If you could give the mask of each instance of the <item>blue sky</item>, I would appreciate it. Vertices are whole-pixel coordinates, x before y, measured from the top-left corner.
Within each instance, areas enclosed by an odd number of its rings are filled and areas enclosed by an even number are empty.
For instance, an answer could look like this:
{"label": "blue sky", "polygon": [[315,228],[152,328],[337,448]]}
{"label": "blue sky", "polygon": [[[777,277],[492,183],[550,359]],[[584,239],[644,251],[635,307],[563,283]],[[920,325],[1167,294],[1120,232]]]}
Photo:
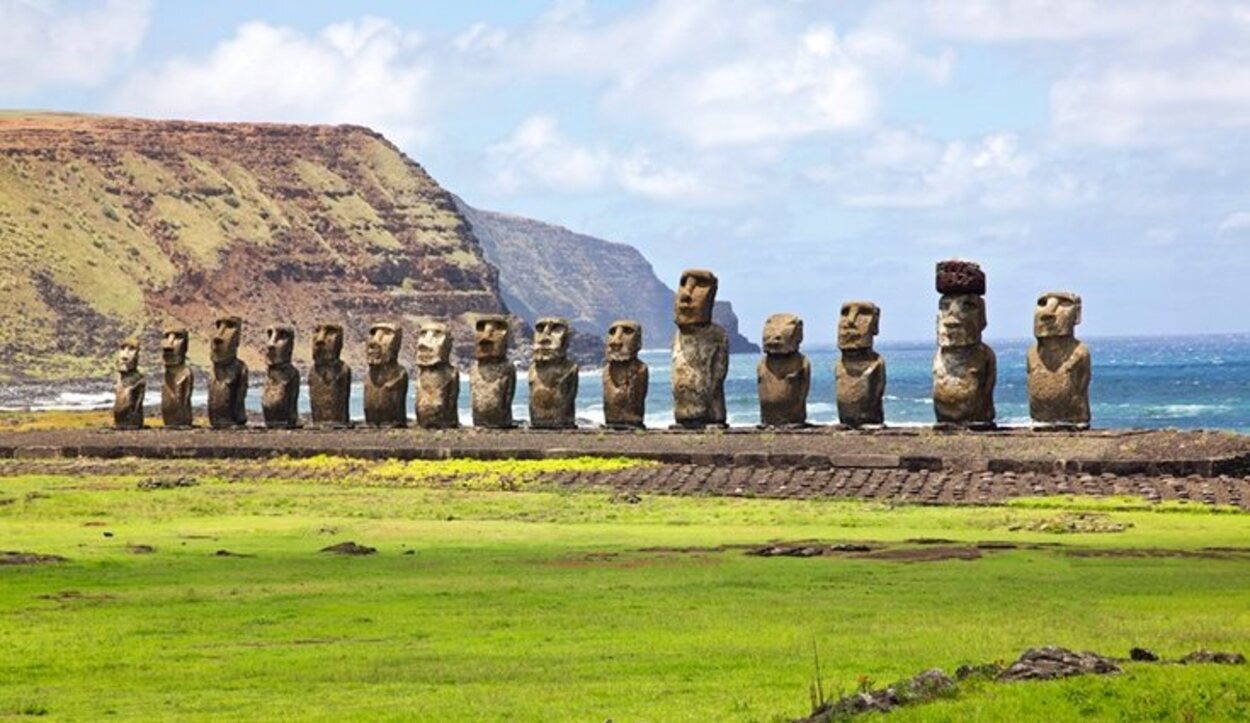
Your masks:
{"label": "blue sky", "polygon": [[917,0],[910,2],[667,0],[456,2],[179,2],[0,0],[0,106],[207,120],[360,123],[381,130],[450,189],[478,207],[523,214],[638,247],[670,282],[687,266],[713,267],[752,336],[773,311],[803,315],[810,341],[830,342],[841,301],[864,297],[882,305],[884,339],[931,338],[936,304],[931,275],[935,260],[955,256],[979,260],[988,272],[990,336],[1027,337],[1035,296],[1047,289],[1075,290],[1085,298],[1083,335],[1250,331],[1250,57],[1250,3],[1205,1]]}

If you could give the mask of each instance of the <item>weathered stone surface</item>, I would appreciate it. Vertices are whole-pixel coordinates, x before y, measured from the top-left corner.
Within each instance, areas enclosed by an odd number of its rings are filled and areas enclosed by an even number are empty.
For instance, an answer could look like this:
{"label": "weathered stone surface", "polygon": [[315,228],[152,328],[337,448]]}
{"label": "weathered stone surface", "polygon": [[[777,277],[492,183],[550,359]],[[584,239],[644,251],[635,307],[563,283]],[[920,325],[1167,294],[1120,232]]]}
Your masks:
{"label": "weathered stone surface", "polygon": [[371,327],[366,353],[369,366],[365,381],[365,394],[364,407],[366,424],[375,427],[405,427],[407,423],[407,402],[409,379],[408,372],[399,362],[403,333],[398,325],[387,323],[375,323]]}
{"label": "weathered stone surface", "polygon": [[936,289],[939,294],[967,294],[984,295],[986,291],[986,277],[979,265],[971,261],[957,260],[946,260],[937,263],[936,270]]}
{"label": "weathered stone surface", "polygon": [[294,428],[299,426],[298,404],[300,385],[300,374],[291,362],[295,343],[295,329],[289,326],[273,326],[266,330],[266,350],[267,374],[262,393],[262,409],[266,428]]}
{"label": "weathered stone surface", "polygon": [[1004,671],[997,678],[1001,681],[1032,680],[1048,680],[1078,675],[1120,673],[1121,669],[1113,660],[1091,652],[1078,652],[1060,647],[1051,646],[1035,649],[1028,649]]}
{"label": "weathered stone surface", "polygon": [[528,376],[530,391],[530,427],[544,429],[566,429],[576,427],[575,407],[578,384],[578,365],[566,357],[570,330],[568,322],[563,319],[547,317],[536,322],[533,359]]}
{"label": "weathered stone surface", "polygon": [[187,330],[182,328],[165,329],[162,340],[162,358],[164,366],[161,407],[163,424],[167,428],[182,428],[192,426],[193,421],[191,400],[194,382],[193,373],[186,363],[189,338]]}
{"label": "weathered stone surface", "polygon": [[447,324],[440,322],[426,322],[421,325],[418,332],[416,357],[417,371],[417,394],[415,410],[418,426],[433,430],[459,427],[458,401],[459,397],[459,369],[451,362],[452,336]]}
{"label": "weathered stone surface", "polygon": [[941,297],[937,322],[938,348],[933,369],[935,414],[938,422],[966,426],[992,425],[995,415],[993,394],[996,382],[996,357],[992,349],[980,340],[986,324],[984,298],[974,294],[948,294]]}
{"label": "weathered stone surface", "polygon": [[810,362],[800,351],[803,334],[803,321],[793,314],[783,313],[770,316],[764,326],[762,339],[765,356],[757,366],[757,380],[761,425],[767,427],[797,427],[806,425],[806,405],[811,376]]}
{"label": "weathered stone surface", "polygon": [[336,324],[320,324],[314,333],[312,354],[313,366],[309,379],[311,418],[314,425],[330,427],[345,427],[350,425],[350,399],[352,371],[349,365],[341,360],[344,339],[343,328]]}
{"label": "weathered stone surface", "polygon": [[212,369],[210,378],[208,401],[209,424],[214,428],[242,427],[247,425],[246,396],[248,381],[248,367],[237,357],[243,329],[243,321],[238,317],[224,317],[217,320],[211,344]]}
{"label": "weathered stone surface", "polygon": [[645,405],[649,382],[649,370],[647,365],[638,358],[643,342],[643,329],[638,322],[631,320],[616,320],[609,327],[605,352],[606,363],[603,370],[603,394],[605,425],[611,428],[644,428]]}
{"label": "weathered stone surface", "polygon": [[1034,333],[1037,341],[1029,350],[1026,361],[1030,415],[1036,423],[1088,427],[1090,420],[1089,387],[1091,376],[1091,359],[1088,348],[1075,337],[1075,327],[1081,322],[1082,302],[1078,295],[1066,292],[1046,292],[1039,297],[1034,318]]}
{"label": "weathered stone surface", "polygon": [[474,426],[486,428],[510,428],[514,426],[512,407],[516,384],[516,368],[507,358],[511,333],[508,318],[503,315],[480,315],[475,322],[475,361],[470,373],[470,391],[473,422]]}
{"label": "weathered stone surface", "polygon": [[146,379],[138,368],[139,352],[139,340],[131,338],[121,342],[118,349],[117,364],[117,382],[115,388],[115,399],[113,409],[114,426],[118,429],[141,429],[144,425],[144,400],[146,389]]}
{"label": "weathered stone surface", "polygon": [[841,353],[835,369],[837,405],[840,423],[852,427],[884,424],[883,402],[887,381],[885,360],[873,349],[874,339],[879,330],[880,310],[875,304],[865,301],[852,301],[842,305],[838,329],[838,342]]}
{"label": "weathered stone surface", "polygon": [[675,321],[679,329],[673,341],[672,382],[675,420],[680,427],[695,428],[726,425],[724,383],[728,368],[728,339],[725,330],[711,322],[718,284],[717,278],[710,271],[693,269],[683,272],[675,301]]}

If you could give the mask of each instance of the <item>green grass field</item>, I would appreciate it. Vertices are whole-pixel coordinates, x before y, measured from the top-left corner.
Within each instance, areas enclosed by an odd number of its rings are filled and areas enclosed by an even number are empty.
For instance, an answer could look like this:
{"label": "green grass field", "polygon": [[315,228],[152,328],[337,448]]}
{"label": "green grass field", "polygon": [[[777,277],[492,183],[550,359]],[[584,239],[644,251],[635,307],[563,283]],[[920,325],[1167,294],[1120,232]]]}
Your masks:
{"label": "green grass field", "polygon": [[[200,484],[178,489],[139,489],[143,464],[118,463],[116,475],[0,477],[0,549],[62,555],[62,563],[0,567],[0,718],[270,720],[776,721],[806,715],[816,646],[826,689],[845,694],[867,678],[881,684],[930,668],[1014,658],[1026,647],[1055,644],[1120,656],[1137,644],[1171,657],[1202,647],[1250,653],[1250,552],[1201,553],[1201,548],[1250,545],[1250,518],[1243,514],[1058,500],[993,508],[888,507],[854,502],[647,497],[630,504],[606,491],[544,492],[542,473],[562,464],[601,465],[620,461],[445,464],[465,483],[447,487],[438,464],[353,466],[345,478],[331,459],[258,464],[256,479],[217,480],[188,463]],[[891,713],[890,720],[1244,720],[1250,707],[1250,672],[1243,666],[1127,665],[1125,674],[1044,683],[966,684],[955,698]],[[698,549],[778,540],[869,541],[909,550],[904,540],[922,537],[1060,546],[984,551],[981,559],[905,562],[840,555],[806,559],[752,557],[737,549]],[[1011,530],[1069,513],[1073,507],[1097,508],[1107,521],[1132,523],[1124,532],[1079,535]],[[379,549],[369,557],[335,556],[317,550],[348,539]],[[311,480],[306,473],[318,466],[332,472]]]}

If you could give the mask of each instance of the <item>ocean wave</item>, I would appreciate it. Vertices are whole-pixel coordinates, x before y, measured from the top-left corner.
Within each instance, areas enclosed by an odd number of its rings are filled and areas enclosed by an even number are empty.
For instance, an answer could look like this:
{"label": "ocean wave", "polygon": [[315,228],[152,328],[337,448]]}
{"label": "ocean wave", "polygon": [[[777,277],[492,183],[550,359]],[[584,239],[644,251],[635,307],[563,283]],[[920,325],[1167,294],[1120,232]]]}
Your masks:
{"label": "ocean wave", "polygon": [[1209,414],[1217,414],[1232,411],[1232,406],[1221,404],[1170,404],[1145,407],[1143,414],[1150,418],[1194,418]]}

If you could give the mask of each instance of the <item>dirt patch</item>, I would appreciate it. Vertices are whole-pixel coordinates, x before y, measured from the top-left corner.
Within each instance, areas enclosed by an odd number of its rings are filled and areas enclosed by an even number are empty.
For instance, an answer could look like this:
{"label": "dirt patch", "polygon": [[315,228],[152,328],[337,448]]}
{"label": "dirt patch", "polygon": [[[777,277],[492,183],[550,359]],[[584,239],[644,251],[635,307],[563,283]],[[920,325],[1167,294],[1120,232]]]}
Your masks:
{"label": "dirt patch", "polygon": [[237,553],[224,549],[219,549],[213,553],[213,557],[222,557],[245,558],[255,557],[254,555]]}
{"label": "dirt patch", "polygon": [[376,548],[360,545],[352,541],[348,541],[326,547],[321,549],[320,552],[352,556],[363,556],[377,554]]}
{"label": "dirt patch", "polygon": [[101,601],[114,599],[114,596],[106,594],[88,594],[75,590],[67,590],[54,593],[37,595],[36,599],[58,602],[85,601]]}
{"label": "dirt patch", "polygon": [[192,477],[181,476],[179,477],[155,477],[142,480],[137,484],[138,489],[150,490],[171,489],[193,487],[199,485],[199,481]]}
{"label": "dirt patch", "polygon": [[974,546],[935,546],[931,547],[885,549],[863,554],[855,555],[855,559],[864,559],[910,563],[917,562],[934,562],[948,560],[958,560],[971,561],[980,559],[982,555],[981,550]]}
{"label": "dirt patch", "polygon": [[127,546],[128,551],[133,554],[152,554],[156,552],[156,548],[150,545],[144,544],[133,544]]}
{"label": "dirt patch", "polygon": [[49,564],[65,562],[68,559],[58,555],[13,551],[0,551],[0,565],[26,565]]}
{"label": "dirt patch", "polygon": [[947,545],[958,544],[958,541],[952,539],[931,537],[920,537],[916,538],[906,538],[903,543],[918,545]]}
{"label": "dirt patch", "polygon": [[626,554],[614,552],[593,552],[570,557],[557,558],[549,563],[554,566],[564,568],[598,568],[631,569],[692,564],[711,564],[712,558],[705,553],[724,551],[707,548],[699,551],[681,550],[689,556],[681,560],[654,554],[648,555]]}
{"label": "dirt patch", "polygon": [[1206,559],[1244,559],[1244,553],[1221,552],[1208,549],[1188,550],[1153,548],[1120,549],[1114,548],[1087,548],[1085,549],[1065,549],[1061,550],[1068,556],[1080,558],[1183,558]]}

